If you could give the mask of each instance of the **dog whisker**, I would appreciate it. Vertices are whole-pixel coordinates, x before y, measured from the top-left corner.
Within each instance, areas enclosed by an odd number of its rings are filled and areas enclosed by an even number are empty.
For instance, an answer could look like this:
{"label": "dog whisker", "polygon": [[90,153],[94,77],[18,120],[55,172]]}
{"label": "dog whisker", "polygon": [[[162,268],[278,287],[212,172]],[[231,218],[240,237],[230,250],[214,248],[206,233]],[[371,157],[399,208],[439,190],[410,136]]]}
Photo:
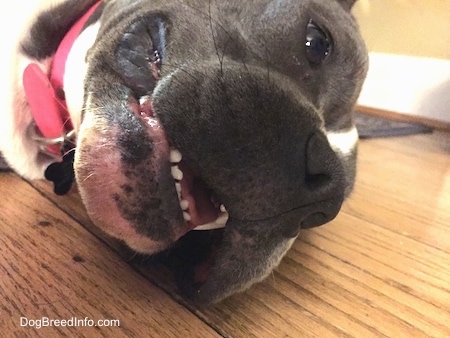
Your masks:
{"label": "dog whisker", "polygon": [[83,182],[86,182],[87,181],[94,176],[96,175],[94,174],[96,173],[92,172],[86,176],[83,180]]}
{"label": "dog whisker", "polygon": [[[127,262],[131,262],[132,260],[138,256],[138,252],[135,251],[127,260]],[[142,261],[146,261],[145,260],[150,258],[144,257],[143,257]]]}
{"label": "dog whisker", "polygon": [[72,152],[75,152],[75,148],[71,148],[73,149],[70,149],[63,154],[63,156],[65,156]]}

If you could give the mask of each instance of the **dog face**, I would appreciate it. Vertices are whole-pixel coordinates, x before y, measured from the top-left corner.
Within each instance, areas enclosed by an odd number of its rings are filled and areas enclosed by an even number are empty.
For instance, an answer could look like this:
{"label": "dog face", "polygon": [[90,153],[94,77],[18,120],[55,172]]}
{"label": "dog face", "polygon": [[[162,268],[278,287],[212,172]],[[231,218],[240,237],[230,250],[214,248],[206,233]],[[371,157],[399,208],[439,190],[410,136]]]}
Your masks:
{"label": "dog face", "polygon": [[[138,1],[116,0],[105,3],[88,29],[95,30],[95,41],[86,56],[82,76],[84,89],[82,97],[83,114],[77,123],[78,135],[75,169],[78,186],[88,212],[96,224],[137,251],[150,254],[170,247],[193,228],[206,224],[226,226],[207,238],[211,241],[204,259],[184,268],[181,285],[188,296],[197,302],[215,302],[266,277],[285,254],[301,229],[325,224],[336,216],[346,195],[351,191],[354,179],[357,135],[350,114],[359,93],[367,68],[367,54],[353,18],[349,12],[354,1],[307,0],[251,1]],[[69,106],[81,96],[65,89]]]}

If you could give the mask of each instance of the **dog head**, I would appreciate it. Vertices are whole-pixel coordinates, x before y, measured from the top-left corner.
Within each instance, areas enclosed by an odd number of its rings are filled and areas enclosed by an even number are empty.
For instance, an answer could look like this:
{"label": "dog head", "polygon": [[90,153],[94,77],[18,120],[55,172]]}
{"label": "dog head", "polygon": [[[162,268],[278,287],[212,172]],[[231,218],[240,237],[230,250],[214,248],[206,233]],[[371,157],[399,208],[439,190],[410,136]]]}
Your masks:
{"label": "dog head", "polygon": [[226,222],[206,261],[188,268],[182,283],[188,296],[199,302],[215,302],[266,277],[279,262],[301,230],[323,224],[336,216],[345,197],[351,190],[355,176],[356,134],[350,114],[361,88],[367,68],[367,54],[350,9],[352,0],[208,1],[137,1],[115,0],[105,4],[98,22],[96,40],[86,57],[83,114],[79,128],[75,168],[78,186],[87,209],[94,222],[108,233],[123,240],[136,251],[150,254],[170,247],[193,228],[204,224]]}

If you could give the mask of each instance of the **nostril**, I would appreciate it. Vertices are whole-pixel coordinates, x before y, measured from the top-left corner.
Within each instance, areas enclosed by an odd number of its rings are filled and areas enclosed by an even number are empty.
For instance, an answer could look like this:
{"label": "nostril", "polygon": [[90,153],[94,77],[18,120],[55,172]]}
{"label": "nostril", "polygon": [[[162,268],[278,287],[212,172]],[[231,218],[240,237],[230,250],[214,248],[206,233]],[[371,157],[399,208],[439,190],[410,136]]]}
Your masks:
{"label": "nostril", "polygon": [[314,133],[309,139],[306,146],[305,157],[306,164],[305,166],[306,170],[305,175],[305,186],[311,191],[322,191],[326,194],[329,189],[334,185],[336,178],[340,171],[339,165],[336,160],[336,156],[329,145],[328,141],[325,136],[319,133]]}
{"label": "nostril", "polygon": [[330,176],[325,174],[318,174],[312,175],[307,173],[305,178],[305,182],[308,189],[311,190],[316,190],[331,183],[331,179],[332,180]]}

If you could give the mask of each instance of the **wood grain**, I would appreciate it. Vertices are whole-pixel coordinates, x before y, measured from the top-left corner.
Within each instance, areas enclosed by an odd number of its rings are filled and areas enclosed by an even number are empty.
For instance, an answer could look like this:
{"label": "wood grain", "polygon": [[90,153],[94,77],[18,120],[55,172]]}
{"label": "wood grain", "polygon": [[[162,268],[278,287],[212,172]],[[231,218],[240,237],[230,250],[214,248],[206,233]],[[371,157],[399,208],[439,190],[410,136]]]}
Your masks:
{"label": "wood grain", "polygon": [[[66,214],[62,212],[25,182],[10,173],[1,176],[0,187],[2,194],[2,207],[0,215],[1,232],[0,241],[0,289],[1,309],[0,326],[3,333],[47,337],[54,335],[76,334],[88,337],[99,336],[129,337],[134,336],[176,336],[181,333],[185,336],[200,336],[211,337],[218,336],[211,329],[132,269],[109,249]],[[34,329],[20,327],[20,317],[31,319],[39,319],[46,317],[52,319],[89,318],[93,320],[114,319],[120,320],[120,327],[85,327],[65,328],[57,327]]]}
{"label": "wood grain", "polygon": [[[51,336],[65,334],[96,336],[198,337],[205,336],[244,337],[450,337],[450,166],[450,134],[438,132],[431,135],[421,135],[398,138],[367,140],[360,142],[357,183],[354,192],[336,219],[328,225],[303,232],[281,264],[267,280],[214,306],[197,308],[185,302],[176,289],[171,274],[165,267],[151,259],[135,255],[114,240],[105,236],[89,221],[76,190],[64,197],[55,196],[46,182],[26,182],[11,174],[0,174],[0,193],[2,197],[0,213],[0,297],[0,330],[9,334]],[[25,314],[31,318],[43,317],[64,318],[70,316],[121,319],[121,328],[24,329],[19,327],[18,317]]]}

